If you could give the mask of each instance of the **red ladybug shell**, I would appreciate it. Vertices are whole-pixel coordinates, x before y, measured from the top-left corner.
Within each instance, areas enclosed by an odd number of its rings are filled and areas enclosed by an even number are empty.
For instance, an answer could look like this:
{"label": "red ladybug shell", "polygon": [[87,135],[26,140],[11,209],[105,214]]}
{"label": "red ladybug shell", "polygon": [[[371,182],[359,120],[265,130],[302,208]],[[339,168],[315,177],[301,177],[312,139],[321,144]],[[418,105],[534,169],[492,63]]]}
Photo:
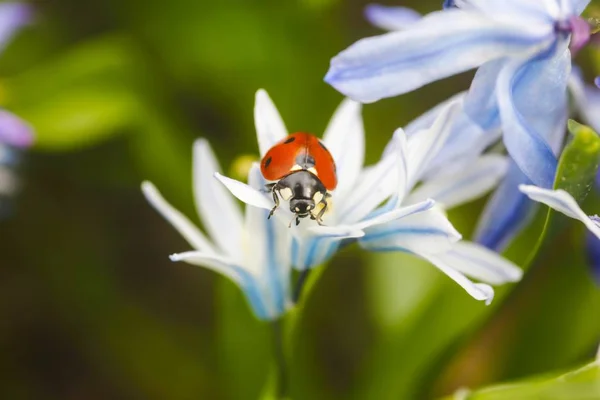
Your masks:
{"label": "red ladybug shell", "polygon": [[330,153],[320,140],[311,134],[299,132],[291,134],[279,142],[269,149],[261,161],[261,172],[265,179],[272,181],[278,180],[298,169],[308,170],[314,168],[315,174],[323,184],[327,190],[333,190],[337,185],[337,179],[335,163],[333,158]]}

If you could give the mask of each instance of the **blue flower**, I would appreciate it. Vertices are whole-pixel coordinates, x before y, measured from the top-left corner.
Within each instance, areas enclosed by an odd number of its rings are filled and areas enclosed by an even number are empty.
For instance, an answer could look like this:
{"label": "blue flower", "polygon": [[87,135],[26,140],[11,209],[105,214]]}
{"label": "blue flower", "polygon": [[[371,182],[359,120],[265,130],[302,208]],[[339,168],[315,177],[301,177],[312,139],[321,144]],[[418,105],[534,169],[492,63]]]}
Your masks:
{"label": "blue flower", "polygon": [[[480,156],[483,146],[463,147],[448,142],[461,139],[461,135],[475,138],[480,129],[463,118],[461,96],[448,101],[416,120],[409,127],[410,135],[399,129],[395,132],[380,161],[373,166],[363,167],[364,151],[364,137],[359,104],[346,99],[335,113],[323,137],[324,142],[331,152],[337,165],[339,185],[331,194],[332,209],[324,218],[326,226],[319,226],[309,220],[289,229],[294,237],[290,251],[293,266],[301,271],[312,268],[328,260],[346,239],[357,240],[361,247],[375,251],[405,251],[428,260],[463,287],[475,298],[489,303],[493,297],[493,290],[488,284],[499,284],[520,279],[521,270],[497,254],[473,243],[459,241],[461,236],[447,219],[440,206],[452,207],[480,196],[496,185],[506,171],[507,157],[495,154]],[[287,131],[275,107],[264,91],[258,91],[255,113],[260,153],[264,154],[270,146],[285,137]],[[217,174],[223,184],[241,201],[269,211],[273,206],[272,199],[256,188]],[[291,217],[284,208],[274,214],[286,228]],[[441,165],[439,161],[443,148],[453,148],[452,156]],[[472,283],[465,274],[473,277],[486,283]],[[431,198],[435,198],[438,204],[435,208]]]}
{"label": "blue flower", "polygon": [[586,0],[463,0],[454,2],[454,7],[430,14],[402,30],[371,38],[362,39],[332,59],[331,67],[324,80],[346,95],[363,102],[370,102],[411,91],[431,82],[474,68],[479,68],[465,102],[465,112],[484,129],[503,127],[505,145],[517,165],[530,180],[539,186],[551,187],[557,163],[556,157],[564,131],[567,109],[566,87],[571,65],[571,57],[568,47],[569,41],[578,48],[589,39],[579,15],[588,4]]}
{"label": "blue flower", "polygon": [[[142,187],[143,193],[152,205],[187,241],[194,250],[170,255],[171,261],[181,261],[213,270],[229,278],[243,290],[252,309],[258,318],[268,320],[275,319],[284,313],[291,306],[290,293],[290,265],[289,256],[290,236],[283,227],[267,219],[268,213],[264,210],[250,206],[246,207],[246,214],[242,214],[234,199],[213,176],[220,170],[217,161],[206,141],[201,139],[194,144],[193,185],[196,207],[209,237],[204,234],[182,214],[170,205],[150,182],[143,182]],[[249,175],[249,184],[258,189],[265,185],[259,170],[253,169]]]}

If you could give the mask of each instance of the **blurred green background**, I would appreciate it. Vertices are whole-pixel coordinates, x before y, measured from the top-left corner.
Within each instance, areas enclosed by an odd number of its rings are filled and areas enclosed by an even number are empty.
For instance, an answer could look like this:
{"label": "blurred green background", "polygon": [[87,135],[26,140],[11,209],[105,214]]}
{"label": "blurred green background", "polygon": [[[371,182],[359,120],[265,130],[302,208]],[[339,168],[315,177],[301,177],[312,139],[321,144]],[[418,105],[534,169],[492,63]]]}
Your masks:
{"label": "blurred green background", "polygon": [[[188,250],[188,245],[145,201],[138,187],[142,179],[152,180],[174,205],[195,220],[191,187],[191,145],[196,137],[208,137],[227,173],[234,159],[244,154],[257,155],[253,117],[254,92],[261,87],[269,92],[291,131],[303,130],[320,134],[342,97],[322,81],[331,57],[357,39],[380,33],[362,18],[366,1],[317,0],[217,1],[106,0],[102,1],[53,0],[35,2],[37,21],[19,35],[0,58],[0,104],[31,122],[37,130],[37,144],[24,158],[20,171],[22,190],[13,203],[13,215],[0,222],[0,399],[257,399],[269,375],[271,352],[269,325],[255,320],[237,287],[210,271],[167,260],[170,253]],[[335,398],[412,399],[448,395],[460,387],[476,387],[541,373],[568,370],[591,360],[600,339],[600,292],[590,276],[583,251],[584,226],[557,216],[558,232],[551,236],[521,285],[500,289],[491,307],[475,301],[431,265],[402,254],[368,255],[352,247],[345,249],[326,267],[302,318],[290,371],[292,398],[330,399]],[[376,161],[393,130],[455,93],[468,87],[471,73],[433,84],[410,94],[364,107],[368,162]],[[452,211],[451,219],[468,238],[485,199]],[[510,258],[522,264],[542,230],[537,222],[507,251]],[[600,73],[600,55],[588,49],[578,57],[589,78]],[[440,7],[439,0],[401,2],[426,13]],[[588,197],[587,211],[600,211],[598,194]]]}

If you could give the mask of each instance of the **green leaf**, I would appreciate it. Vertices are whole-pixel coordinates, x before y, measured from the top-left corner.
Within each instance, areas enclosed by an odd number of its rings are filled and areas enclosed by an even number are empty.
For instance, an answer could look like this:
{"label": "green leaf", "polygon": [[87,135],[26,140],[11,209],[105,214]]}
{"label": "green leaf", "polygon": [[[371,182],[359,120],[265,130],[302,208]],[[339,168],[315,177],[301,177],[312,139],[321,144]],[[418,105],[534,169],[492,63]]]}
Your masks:
{"label": "green leaf", "polygon": [[482,389],[469,393],[465,391],[461,396],[456,396],[448,397],[448,400],[458,398],[466,400],[503,400],[524,399],[522,400],[534,399],[573,400],[596,399],[600,398],[600,363],[596,361],[583,367],[571,372],[552,377],[545,376],[532,378],[525,381],[511,384],[504,384]]}

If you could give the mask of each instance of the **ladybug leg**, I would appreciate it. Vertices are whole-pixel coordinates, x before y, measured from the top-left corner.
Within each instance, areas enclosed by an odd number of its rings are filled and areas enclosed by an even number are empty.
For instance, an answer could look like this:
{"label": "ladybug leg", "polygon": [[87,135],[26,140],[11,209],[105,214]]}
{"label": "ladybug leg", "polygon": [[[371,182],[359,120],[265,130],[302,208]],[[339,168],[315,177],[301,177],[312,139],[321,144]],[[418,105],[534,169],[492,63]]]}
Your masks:
{"label": "ladybug leg", "polygon": [[266,184],[264,189],[261,189],[261,192],[265,193],[269,193],[273,192],[274,186],[275,188],[276,183],[268,183],[270,184]]}
{"label": "ladybug leg", "polygon": [[[319,212],[316,217],[313,217],[313,219],[317,219],[316,220],[319,225],[324,225],[322,219],[323,216],[327,209],[328,205],[327,201],[326,200],[327,196],[323,198],[319,204],[323,204],[324,205],[322,209]],[[331,197],[330,194],[329,197]]]}
{"label": "ladybug leg", "polygon": [[269,219],[272,217],[276,209],[279,207],[280,201],[276,191],[271,188],[271,191],[273,195],[273,198],[275,205],[270,212],[268,218]]}

